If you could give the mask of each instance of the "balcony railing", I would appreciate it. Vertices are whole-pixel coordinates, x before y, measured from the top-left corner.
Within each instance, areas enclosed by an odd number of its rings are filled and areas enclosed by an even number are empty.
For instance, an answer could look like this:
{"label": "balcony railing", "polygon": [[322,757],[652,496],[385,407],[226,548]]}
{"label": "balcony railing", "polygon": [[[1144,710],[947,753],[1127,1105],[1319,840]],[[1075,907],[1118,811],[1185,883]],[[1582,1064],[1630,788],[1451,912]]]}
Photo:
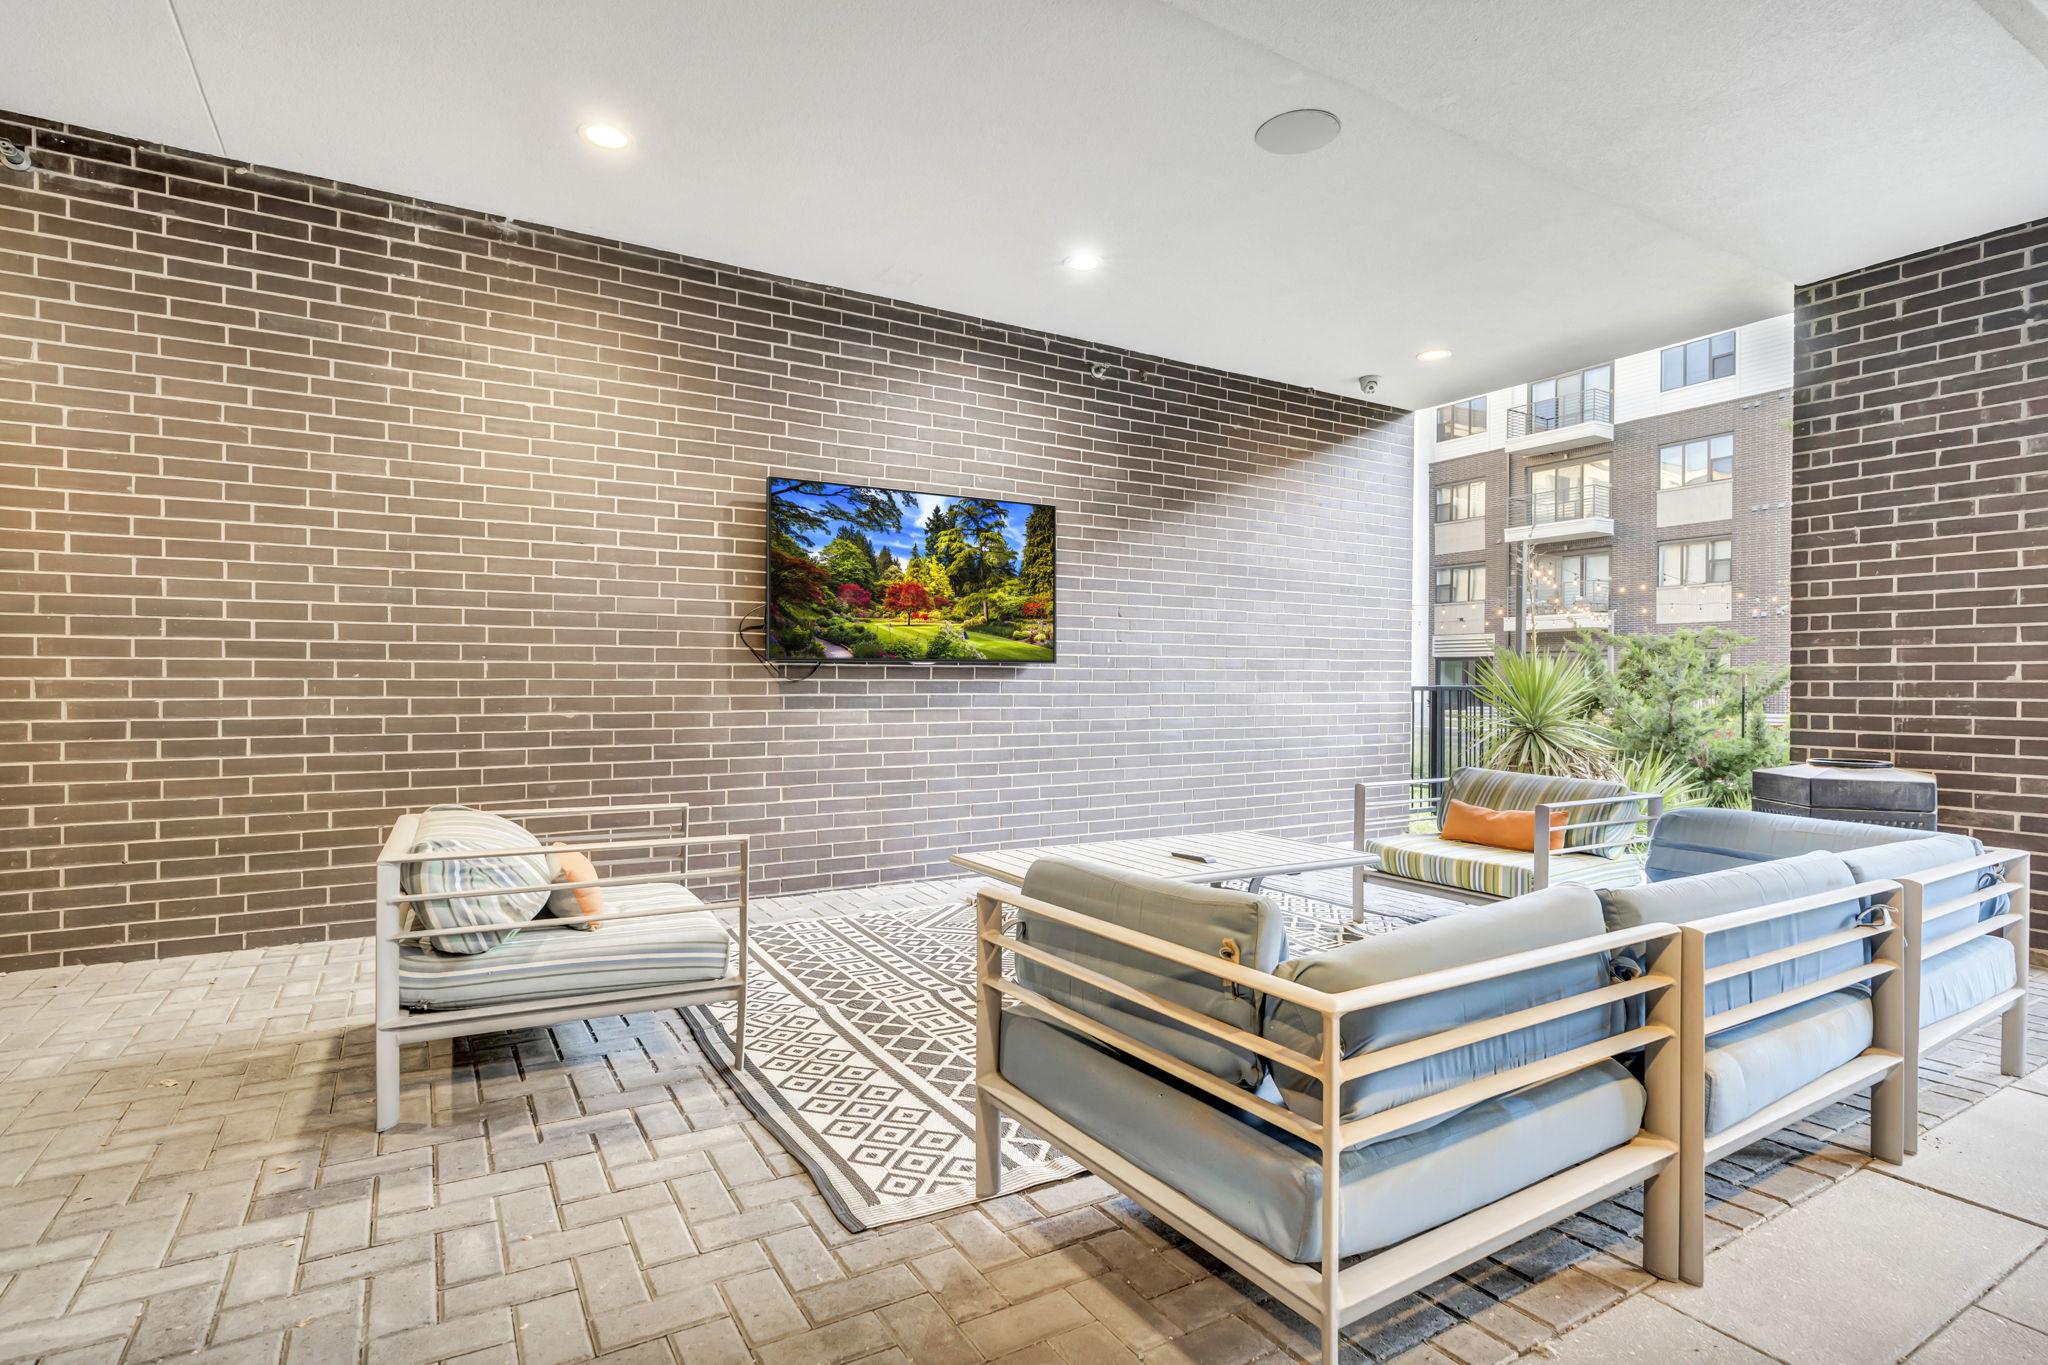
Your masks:
{"label": "balcony railing", "polygon": [[1608,484],[1589,484],[1563,492],[1550,491],[1510,499],[1508,524],[1515,527],[1532,526],[1590,518],[1611,518],[1611,490]]}
{"label": "balcony railing", "polygon": [[1538,401],[1509,409],[1507,434],[1510,439],[1591,422],[1611,423],[1611,392],[1604,389],[1588,389],[1581,392]]}
{"label": "balcony railing", "polygon": [[1555,614],[1577,612],[1605,611],[1611,609],[1611,585],[1609,581],[1591,580],[1576,592],[1557,592],[1539,593],[1530,600],[1530,613]]}

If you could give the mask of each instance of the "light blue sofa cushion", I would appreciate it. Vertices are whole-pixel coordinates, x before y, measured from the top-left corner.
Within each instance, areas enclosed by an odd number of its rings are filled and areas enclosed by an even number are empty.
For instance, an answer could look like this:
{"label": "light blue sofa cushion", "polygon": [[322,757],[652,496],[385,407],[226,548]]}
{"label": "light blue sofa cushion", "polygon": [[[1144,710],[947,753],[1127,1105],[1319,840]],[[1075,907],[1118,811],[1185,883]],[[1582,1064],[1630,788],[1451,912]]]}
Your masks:
{"label": "light blue sofa cushion", "polygon": [[[1623,930],[1654,921],[1681,924],[1850,887],[1856,880],[1841,856],[1823,852],[1729,868],[1674,880],[1599,891],[1608,929]],[[1709,935],[1706,946],[1706,965],[1711,968],[1854,927],[1863,908],[1860,898],[1852,897],[1790,918],[1763,922]],[[1868,960],[1866,940],[1708,984],[1705,1009],[1712,1015],[1861,965]]]}
{"label": "light blue sofa cushion", "polygon": [[[1321,1159],[1308,1144],[1140,1066],[1133,1065],[1027,1010],[1013,1009],[1003,1013],[999,1070],[1012,1084],[1140,1168],[1193,1199],[1235,1229],[1297,1263],[1321,1259]],[[1644,1109],[1643,1088],[1617,1064],[1603,1062],[1561,1078],[1471,1107],[1418,1133],[1382,1139],[1342,1154],[1343,1255],[1380,1249],[1478,1208],[1636,1138]]]}
{"label": "light blue sofa cushion", "polygon": [[1707,1131],[1712,1134],[1726,1129],[1862,1053],[1871,1045],[1873,1026],[1872,1002],[1864,991],[1852,989],[1831,993],[1793,1006],[1708,1039],[1705,1061]]}
{"label": "light blue sofa cushion", "polygon": [[1833,853],[1931,837],[1929,832],[1866,824],[1705,807],[1689,807],[1664,814],[1654,833],[1645,862],[1645,880],[1656,882],[1823,851]]}
{"label": "light blue sofa cushion", "polygon": [[[1942,833],[1915,840],[1847,851],[1841,856],[1860,881],[1893,880],[1980,855],[1984,845],[1972,836]],[[1970,873],[1946,877],[1928,885],[1924,893],[1924,905],[1933,906],[1995,883],[1998,879],[1996,872],[1988,869],[1981,874]],[[1981,907],[1953,912],[1923,922],[1923,939],[1932,940],[2004,909],[2003,896]]]}
{"label": "light blue sofa cushion", "polygon": [[[1245,967],[1271,973],[1285,955],[1286,939],[1282,916],[1261,897],[1243,892],[1161,879],[1089,864],[1041,857],[1026,873],[1023,895],[1186,947],[1221,962],[1232,951]],[[1247,1032],[1257,1033],[1262,1001],[1255,994],[1217,978],[1026,911],[1020,917],[1020,938],[1077,964]],[[1249,1050],[1233,1046],[1019,955],[1015,963],[1018,984],[1232,1083],[1255,1089],[1265,1075],[1263,1060]]]}
{"label": "light blue sofa cushion", "polygon": [[[1604,929],[1598,896],[1585,886],[1564,884],[1281,963],[1278,974],[1311,989],[1335,993],[1600,935]],[[1351,1013],[1343,1020],[1342,1043],[1345,1056],[1416,1040],[1474,1020],[1491,1018],[1609,984],[1607,956],[1594,954],[1502,978]],[[1346,1085],[1345,1116],[1360,1118],[1474,1079],[1603,1039],[1622,1027],[1619,1006],[1604,1006],[1366,1076]],[[1313,1012],[1274,998],[1267,1001],[1266,1037],[1312,1057],[1321,1049],[1321,1021]],[[1320,1118],[1322,1087],[1317,1078],[1274,1064],[1273,1073],[1288,1106],[1301,1114]]]}
{"label": "light blue sofa cushion", "polygon": [[1920,1003],[1922,1025],[1939,1022],[2014,987],[2018,981],[2016,960],[2011,943],[2002,937],[1989,936],[1965,942],[1922,963]]}

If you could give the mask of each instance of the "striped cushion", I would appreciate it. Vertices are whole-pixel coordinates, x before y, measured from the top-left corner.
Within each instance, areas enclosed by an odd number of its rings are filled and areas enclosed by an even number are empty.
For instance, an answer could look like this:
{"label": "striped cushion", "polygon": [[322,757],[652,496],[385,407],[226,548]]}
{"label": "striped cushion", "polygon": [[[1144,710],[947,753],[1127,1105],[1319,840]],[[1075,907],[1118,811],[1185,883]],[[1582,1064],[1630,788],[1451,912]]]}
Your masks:
{"label": "striped cushion", "polygon": [[[1446,797],[1492,810],[1532,811],[1543,802],[1581,800],[1626,793],[1623,782],[1551,776],[1468,767],[1455,770],[1446,786]],[[1566,831],[1565,848],[1579,848],[1620,839],[1626,832],[1625,825],[1586,825]],[[1574,825],[1601,819],[1640,819],[1641,805],[1633,802],[1607,807],[1576,808],[1568,812],[1568,823]],[[1612,859],[1627,851],[1619,848],[1595,852],[1595,856]]]}
{"label": "striped cushion", "polygon": [[[611,918],[594,933],[555,928],[527,928],[503,935],[504,943],[490,953],[460,958],[403,946],[399,973],[401,1006],[414,1010],[456,1009],[484,1005],[563,1000],[594,993],[659,988],[720,979],[728,972],[729,937],[714,913],[708,912],[642,920]],[[700,904],[699,899],[678,885],[648,884],[607,889],[608,913]]]}
{"label": "striped cushion", "polygon": [[[1534,853],[1445,840],[1435,835],[1400,835],[1368,841],[1368,850],[1379,855],[1382,872],[1426,884],[1456,888],[1503,898],[1525,895],[1534,889]],[[1560,853],[1549,857],[1549,878],[1553,885],[1569,882],[1590,886],[1629,886],[1641,879],[1641,864],[1635,859],[1612,859],[1586,854]]]}
{"label": "striped cushion", "polygon": [[[505,887],[541,885],[541,890],[502,895],[418,902],[412,908],[417,924],[436,929],[478,925],[519,924],[531,919],[549,899],[545,884],[552,880],[554,865],[531,834],[507,819],[461,806],[437,806],[422,814],[410,853],[421,854],[532,847],[535,855],[446,860],[402,865],[401,890],[407,894],[433,895]],[[505,934],[454,935],[432,940],[433,950],[444,954],[471,955],[491,951]]]}

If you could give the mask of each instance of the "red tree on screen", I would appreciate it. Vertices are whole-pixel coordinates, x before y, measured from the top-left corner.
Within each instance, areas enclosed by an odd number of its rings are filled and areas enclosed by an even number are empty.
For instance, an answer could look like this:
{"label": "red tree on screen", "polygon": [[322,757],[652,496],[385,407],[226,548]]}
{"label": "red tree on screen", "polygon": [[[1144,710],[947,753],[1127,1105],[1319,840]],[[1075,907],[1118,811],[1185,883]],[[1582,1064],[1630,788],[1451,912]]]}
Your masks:
{"label": "red tree on screen", "polygon": [[931,605],[930,593],[921,585],[907,581],[900,581],[888,585],[884,601],[885,608],[890,614],[903,613],[907,625],[912,614],[929,610]]}
{"label": "red tree on screen", "polygon": [[873,598],[871,593],[859,585],[852,583],[845,583],[838,590],[837,595],[841,603],[850,610],[864,611],[872,605]]}

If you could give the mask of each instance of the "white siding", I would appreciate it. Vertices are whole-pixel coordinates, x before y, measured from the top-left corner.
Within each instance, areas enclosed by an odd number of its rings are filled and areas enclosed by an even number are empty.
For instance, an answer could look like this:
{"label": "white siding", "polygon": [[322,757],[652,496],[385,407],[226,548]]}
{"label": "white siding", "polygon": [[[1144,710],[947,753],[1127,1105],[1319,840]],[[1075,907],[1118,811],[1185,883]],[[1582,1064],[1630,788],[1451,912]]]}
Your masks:
{"label": "white siding", "polygon": [[1736,372],[1731,376],[1667,391],[1661,390],[1661,347],[1620,357],[1615,364],[1615,422],[1626,422],[1723,402],[1753,394],[1790,389],[1792,381],[1793,316],[1789,313],[1736,328]]}
{"label": "white siding", "polygon": [[1723,481],[1689,487],[1660,490],[1657,495],[1656,525],[1660,528],[1726,520],[1733,516],[1732,481]]}

